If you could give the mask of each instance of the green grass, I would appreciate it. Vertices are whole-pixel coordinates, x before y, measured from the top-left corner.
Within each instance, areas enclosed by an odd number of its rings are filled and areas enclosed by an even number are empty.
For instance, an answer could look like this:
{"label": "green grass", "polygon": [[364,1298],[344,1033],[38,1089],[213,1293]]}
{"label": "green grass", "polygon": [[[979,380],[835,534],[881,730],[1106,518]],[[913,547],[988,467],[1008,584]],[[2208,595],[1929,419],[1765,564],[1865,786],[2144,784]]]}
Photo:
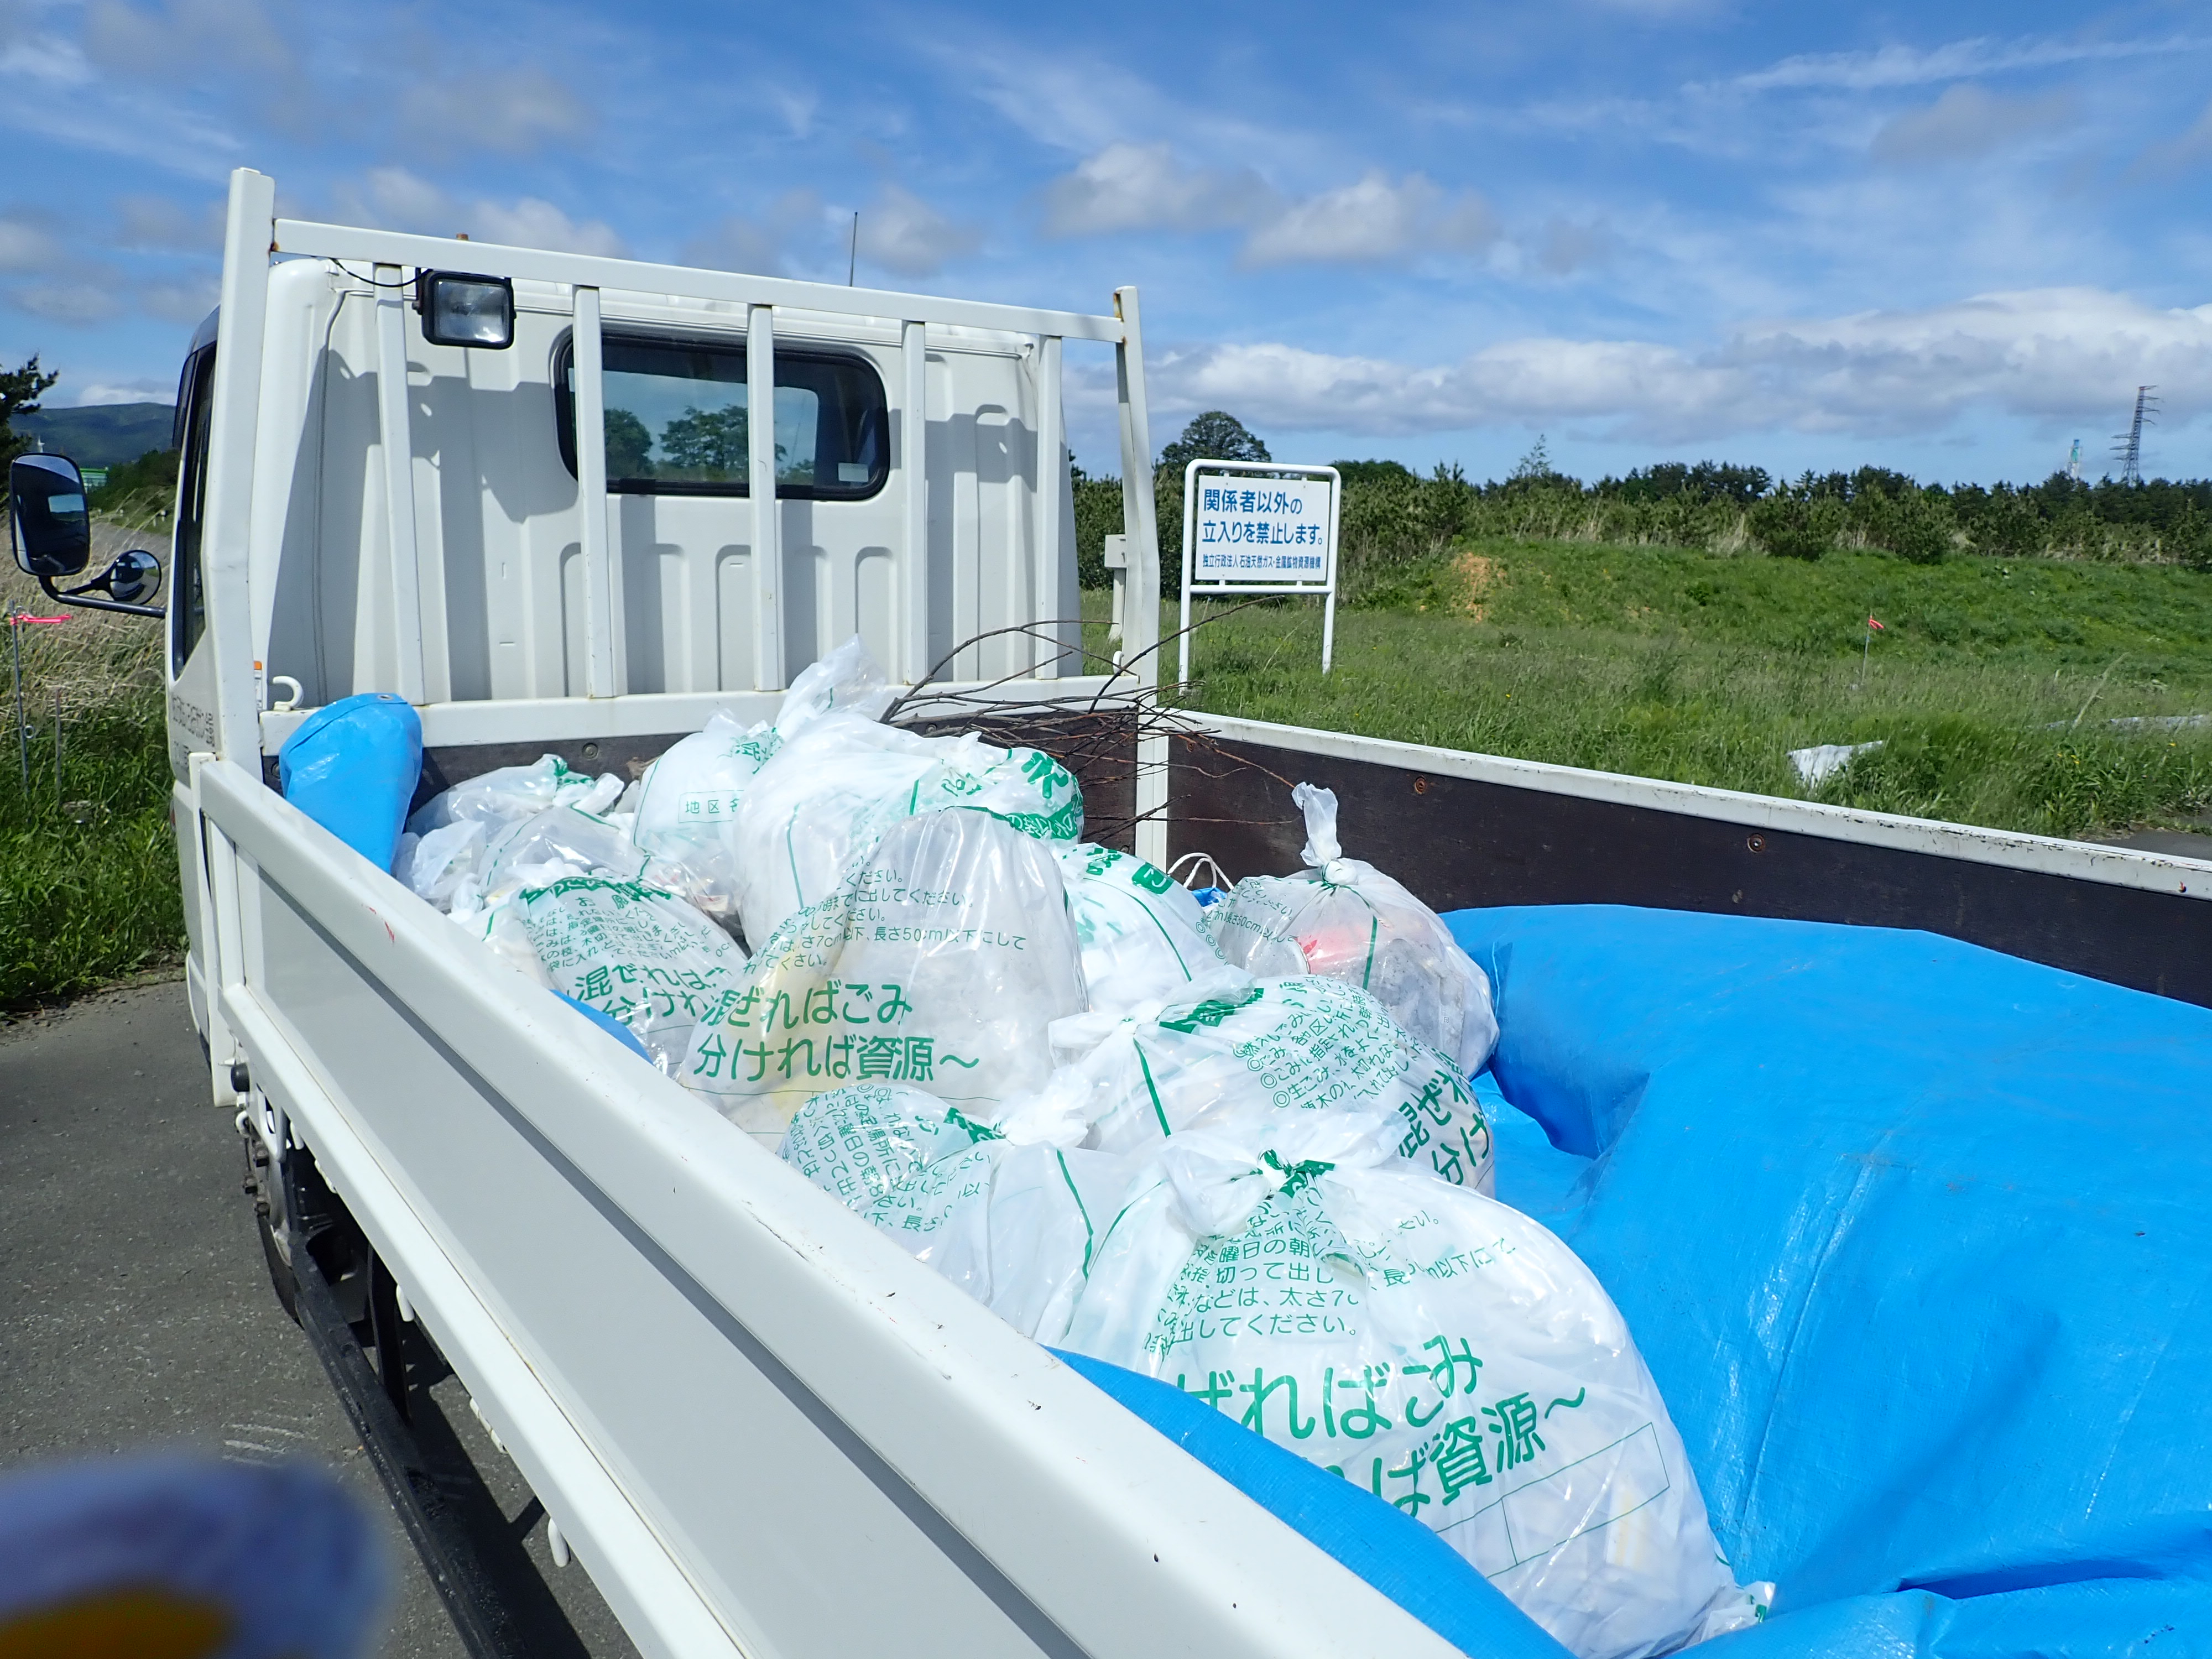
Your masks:
{"label": "green grass", "polygon": [[60,793],[57,800],[51,703],[29,745],[31,787],[23,787],[21,748],[14,739],[12,717],[4,723],[9,740],[0,753],[0,1009],[15,1010],[45,1004],[174,960],[184,945],[177,857],[167,820],[168,775],[159,696],[141,690],[83,712],[64,712]]}
{"label": "green grass", "polygon": [[[1358,573],[1339,623],[1336,672],[1319,676],[1319,611],[1304,601],[1271,604],[1210,622],[1196,643],[1197,705],[1223,713],[1774,794],[1802,794],[1785,752],[1810,744],[1885,740],[1817,793],[1827,801],[2042,833],[2078,836],[2179,820],[2212,804],[2212,729],[2125,734],[2105,724],[2111,716],[2212,712],[2212,574],[2168,566],[1963,557],[1922,567],[1875,554],[1832,553],[1818,562],[1577,542],[1468,543],[1450,556]],[[132,619],[80,614],[66,629],[25,630],[33,785],[26,793],[9,721],[0,745],[0,1011],[36,1006],[176,959],[184,945],[157,674],[158,629]],[[63,787],[55,793],[51,711],[57,688],[64,705]],[[52,609],[10,571],[0,571],[0,599]],[[1861,673],[1862,620],[1870,611],[1887,624]],[[1103,616],[1107,595],[1091,592],[1086,613]]]}
{"label": "green grass", "polygon": [[[7,560],[0,560],[0,608],[71,616],[66,625],[23,627],[20,644],[28,732],[29,788],[25,787],[5,626],[0,626],[0,1012],[41,1006],[179,959],[185,944],[177,857],[167,821],[169,778],[163,720],[160,623],[54,605]],[[166,548],[166,538],[100,522],[95,526],[95,568],[123,544]],[[57,790],[53,723],[57,696],[62,710],[60,781]]]}
{"label": "green grass", "polygon": [[[1968,558],[1919,567],[1875,554],[1832,554],[1820,562],[1585,544],[1471,543],[1449,556],[1364,574],[1338,623],[1335,672],[1319,675],[1319,609],[1308,601],[1264,605],[1208,623],[1194,646],[1194,703],[1218,712],[1533,759],[2065,836],[2093,836],[2180,819],[2212,802],[2212,729],[2125,733],[2106,724],[2112,716],[2212,712],[2212,574],[2171,567]],[[1883,740],[1816,793],[1801,787],[1785,757],[1793,747]],[[1863,620],[1870,611],[1885,623],[1862,671]]]}

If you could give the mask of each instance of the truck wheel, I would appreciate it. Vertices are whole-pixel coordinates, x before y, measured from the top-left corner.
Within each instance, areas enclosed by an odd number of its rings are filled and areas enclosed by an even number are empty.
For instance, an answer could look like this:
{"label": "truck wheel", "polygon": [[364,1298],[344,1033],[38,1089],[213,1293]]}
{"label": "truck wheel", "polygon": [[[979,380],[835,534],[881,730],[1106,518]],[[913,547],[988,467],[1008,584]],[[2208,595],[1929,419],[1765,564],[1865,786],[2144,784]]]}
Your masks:
{"label": "truck wheel", "polygon": [[284,1260],[277,1247],[268,1214],[264,1212],[257,1215],[257,1228],[273,1287],[282,1307],[296,1326],[301,1322],[298,1304],[298,1289],[293,1269]]}

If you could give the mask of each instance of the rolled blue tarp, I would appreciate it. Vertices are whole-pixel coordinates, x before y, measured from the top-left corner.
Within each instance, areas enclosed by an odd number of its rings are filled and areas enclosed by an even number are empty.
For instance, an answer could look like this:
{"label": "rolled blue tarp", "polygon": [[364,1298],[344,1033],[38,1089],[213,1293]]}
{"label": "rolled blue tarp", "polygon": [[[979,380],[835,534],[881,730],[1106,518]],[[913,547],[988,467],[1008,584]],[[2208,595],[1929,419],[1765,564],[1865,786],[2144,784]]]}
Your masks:
{"label": "rolled blue tarp", "polygon": [[421,774],[422,736],[419,714],[405,700],[385,692],[350,696],[317,711],[284,743],[278,756],[281,787],[286,799],[381,870],[392,869],[400,833]]}

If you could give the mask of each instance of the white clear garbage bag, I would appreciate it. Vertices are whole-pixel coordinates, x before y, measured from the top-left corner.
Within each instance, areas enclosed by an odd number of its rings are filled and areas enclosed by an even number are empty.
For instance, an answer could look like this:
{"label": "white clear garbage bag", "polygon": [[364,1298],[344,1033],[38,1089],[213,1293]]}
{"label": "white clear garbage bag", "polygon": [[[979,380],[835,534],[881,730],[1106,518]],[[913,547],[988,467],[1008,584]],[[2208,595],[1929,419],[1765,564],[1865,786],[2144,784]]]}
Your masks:
{"label": "white clear garbage bag", "polygon": [[532,765],[497,769],[441,792],[410,817],[394,861],[394,872],[420,896],[442,910],[467,916],[480,909],[488,881],[485,862],[518,824],[556,809],[572,807],[594,814],[613,805],[623,791],[620,779],[611,773],[594,778],[570,771],[558,756],[548,754]]}
{"label": "white clear garbage bag", "polygon": [[1306,870],[1290,878],[1249,877],[1203,913],[1208,931],[1226,960],[1263,977],[1303,972],[1347,980],[1372,993],[1414,1036],[1455,1056],[1468,1075],[1480,1069],[1497,1043],[1498,1030],[1487,975],[1463,952],[1437,915],[1395,880],[1362,860],[1343,858],[1336,835],[1337,802],[1333,792],[1302,783],[1292,793],[1307,821]]}
{"label": "white clear garbage bag", "polygon": [[717,712],[701,732],[682,738],[647,767],[629,806],[636,814],[629,831],[640,847],[684,872],[685,896],[726,926],[736,926],[738,906],[737,808],[755,776],[784,744],[821,714],[842,710],[872,722],[895,695],[856,635],[801,672],[787,692],[776,720],[746,726],[728,713]]}
{"label": "white clear garbage bag", "polygon": [[470,924],[494,949],[547,985],[613,1017],[635,1032],[659,1070],[673,1075],[681,1063],[701,1016],[716,1008],[744,974],[745,955],[722,928],[672,893],[632,882],[584,873],[523,884],[495,902]]}
{"label": "white clear garbage bag", "polygon": [[781,739],[787,741],[821,715],[835,712],[850,713],[870,720],[879,720],[897,694],[856,634],[800,672],[787,690],[774,725]]}
{"label": "white clear garbage bag", "polygon": [[1051,1033],[1055,1058],[1083,1085],[1085,1113],[1094,1126],[1085,1145],[1123,1153],[1139,1153],[1216,1109],[1322,1109],[1390,1112],[1399,1125],[1399,1155],[1434,1177],[1486,1192],[1495,1190],[1495,1156],[1492,1128],[1454,1059],[1412,1038],[1371,995],[1340,980],[1304,975],[1255,981],[1237,969],[1226,969],[1188,988],[1182,1000],[1141,1007],[1118,1021],[1092,1014],[1060,1022]]}
{"label": "white clear garbage bag", "polygon": [[475,873],[487,841],[487,824],[481,819],[459,819],[418,836],[404,833],[395,870],[416,894],[442,910],[449,910],[458,893]]}
{"label": "white clear garbage bag", "polygon": [[1083,1121],[1048,1093],[1024,1097],[995,1125],[977,1121],[933,1096],[903,1086],[867,1085],[815,1096],[799,1109],[779,1150],[783,1160],[1024,1334],[1053,1343],[1064,1333],[1097,1239],[1111,1224],[1132,1171],[1127,1159],[1079,1149]]}
{"label": "white clear garbage bag", "polygon": [[737,906],[735,858],[731,844],[738,805],[748,783],[780,744],[774,726],[763,721],[747,727],[726,713],[716,712],[701,732],[678,740],[649,766],[642,776],[630,832],[638,847],[691,872],[696,888],[694,902],[718,920],[734,919]]}
{"label": "white clear garbage bag", "polygon": [[1188,892],[1148,861],[1089,842],[1054,845],[1081,955],[1088,1006],[1092,1012],[1123,1013],[1145,1002],[1176,996],[1188,982],[1223,967],[1222,957],[1205,931],[1200,906]]}
{"label": "white clear garbage bag", "polygon": [[410,816],[405,828],[419,836],[456,822],[505,823],[532,817],[552,806],[575,805],[597,811],[612,805],[622,792],[621,781],[612,773],[596,777],[571,771],[559,757],[549,753],[530,765],[496,769],[444,790]]}
{"label": "white clear garbage bag", "polygon": [[1041,750],[996,748],[975,733],[933,738],[878,722],[850,710],[835,709],[817,715],[763,766],[743,796],[732,844],[743,924],[748,939],[760,943],[793,913],[827,898],[852,875],[892,824],[911,816],[955,808],[989,813],[1040,840],[1073,842],[1082,832],[1081,797],[1073,775]]}
{"label": "white clear garbage bag", "polygon": [[1581,1659],[1633,1659],[1755,1623],[1773,1587],[1737,1587],[1711,1528],[1683,1445],[1620,1315],[1594,1277],[1568,1248],[1531,1218],[1468,1188],[1449,1189],[1396,1158],[1397,1120],[1386,1114],[1227,1112],[1188,1127],[1149,1159],[1094,1257],[1064,1346],[1180,1385],[1282,1446],[1392,1503],[1432,1529]]}
{"label": "white clear garbage bag", "polygon": [[625,881],[644,879],[651,884],[673,890],[680,885],[680,878],[635,844],[618,826],[580,808],[563,805],[506,826],[494,839],[482,860],[478,881],[488,898],[520,884],[532,872],[555,864],[574,873],[597,875]]}
{"label": "white clear garbage bag", "polygon": [[806,1098],[859,1082],[906,1083],[987,1120],[1002,1103],[1042,1085],[1052,1069],[1048,1026],[1083,1007],[1079,960],[1058,869],[1046,844],[985,811],[933,811],[895,821],[848,880],[761,939],[745,974],[713,1019],[702,1021],[680,1078],[751,1133],[780,1136]]}

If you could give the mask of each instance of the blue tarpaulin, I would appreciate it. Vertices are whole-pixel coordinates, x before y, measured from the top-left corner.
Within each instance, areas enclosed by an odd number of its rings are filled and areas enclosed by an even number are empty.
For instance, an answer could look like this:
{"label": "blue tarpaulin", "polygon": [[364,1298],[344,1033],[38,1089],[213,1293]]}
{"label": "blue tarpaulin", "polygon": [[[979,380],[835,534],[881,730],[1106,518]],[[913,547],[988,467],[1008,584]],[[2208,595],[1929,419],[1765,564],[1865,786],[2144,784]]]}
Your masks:
{"label": "blue tarpaulin", "polygon": [[1503,1036],[1490,1072],[1512,1109],[1500,1112],[1498,1196],[1547,1222],[1589,1263],[1625,1313],[1688,1447],[1715,1528],[1741,1578],[1778,1583],[1773,1619],[1701,1650],[1723,1659],[2212,1653],[2212,1012],[2067,974],[1928,933],[1595,906],[1462,910],[1446,921],[1494,983]]}

